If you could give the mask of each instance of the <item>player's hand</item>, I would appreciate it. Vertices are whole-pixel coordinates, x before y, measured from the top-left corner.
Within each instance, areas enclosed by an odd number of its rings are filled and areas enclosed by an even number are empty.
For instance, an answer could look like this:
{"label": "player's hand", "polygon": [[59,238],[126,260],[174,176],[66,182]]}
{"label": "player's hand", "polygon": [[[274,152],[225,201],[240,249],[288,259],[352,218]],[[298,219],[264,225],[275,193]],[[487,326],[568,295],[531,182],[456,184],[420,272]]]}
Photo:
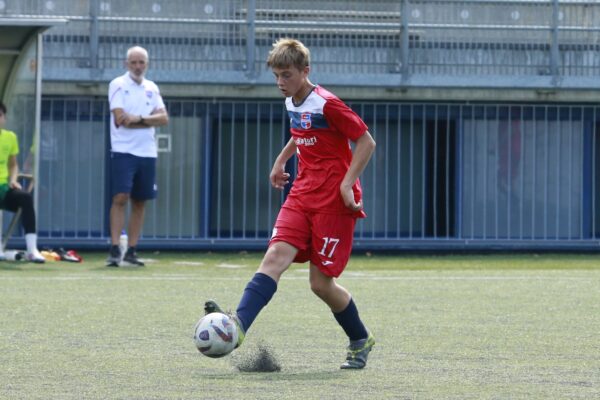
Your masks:
{"label": "player's hand", "polygon": [[354,193],[351,186],[347,187],[344,185],[340,185],[340,193],[342,197],[344,203],[346,207],[355,212],[357,212],[363,209],[362,201],[357,203],[354,198]]}
{"label": "player's hand", "polygon": [[10,181],[9,186],[11,189],[22,190],[22,188],[21,184],[17,181]]}
{"label": "player's hand", "polygon": [[129,127],[140,122],[140,117],[136,115],[129,114],[125,112],[123,112],[117,122],[117,125],[122,125],[126,127]]}
{"label": "player's hand", "polygon": [[118,118],[115,122],[117,126],[127,126],[129,122],[129,115],[125,112],[124,112],[120,114]]}
{"label": "player's hand", "polygon": [[289,183],[290,174],[285,172],[284,167],[278,166],[274,166],[270,174],[270,181],[272,186],[277,189],[283,190],[284,186]]}

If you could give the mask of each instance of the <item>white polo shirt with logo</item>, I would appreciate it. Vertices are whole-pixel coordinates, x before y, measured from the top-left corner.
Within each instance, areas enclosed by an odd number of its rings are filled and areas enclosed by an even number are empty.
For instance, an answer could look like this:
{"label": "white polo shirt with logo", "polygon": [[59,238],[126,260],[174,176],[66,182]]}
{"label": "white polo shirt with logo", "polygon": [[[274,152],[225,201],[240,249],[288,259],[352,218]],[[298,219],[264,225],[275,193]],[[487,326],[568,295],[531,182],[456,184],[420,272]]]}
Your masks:
{"label": "white polo shirt with logo", "polygon": [[[135,115],[148,116],[157,110],[165,107],[157,85],[152,81],[145,79],[139,84],[133,80],[128,72],[110,82],[108,95],[110,110],[120,108],[129,114]],[[110,120],[111,144],[112,152],[127,153],[140,157],[157,157],[157,149],[155,139],[155,127],[129,129],[123,126],[116,127],[112,111]]]}

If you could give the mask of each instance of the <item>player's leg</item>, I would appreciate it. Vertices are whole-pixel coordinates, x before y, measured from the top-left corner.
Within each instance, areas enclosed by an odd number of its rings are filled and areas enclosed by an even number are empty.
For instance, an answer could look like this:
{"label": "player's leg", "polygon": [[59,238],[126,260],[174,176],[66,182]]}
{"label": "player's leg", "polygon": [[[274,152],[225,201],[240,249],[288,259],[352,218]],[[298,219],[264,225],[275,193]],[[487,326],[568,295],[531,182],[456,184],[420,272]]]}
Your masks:
{"label": "player's leg", "polygon": [[128,227],[128,247],[123,258],[123,263],[130,266],[144,266],[144,263],[137,257],[136,248],[143,225],[145,210],[145,201],[131,198],[131,210]]}
{"label": "player's leg", "polygon": [[345,288],[338,284],[333,277],[325,275],[312,261],[310,264],[309,276],[310,286],[314,294],[327,304],[333,313],[341,312],[346,309],[351,300],[351,295]]}
{"label": "player's leg", "polygon": [[284,205],[278,215],[268,249],[256,273],[246,287],[236,312],[246,332],[258,314],[270,300],[277,289],[278,282],[282,274],[286,271],[293,261],[303,262],[308,260],[306,251],[310,242],[310,232],[309,217],[303,212]]}
{"label": "player's leg", "polygon": [[3,206],[7,210],[15,212],[20,208],[22,211],[21,220],[23,228],[25,232],[25,236],[27,252],[27,259],[32,262],[39,263],[44,263],[45,259],[38,250],[37,245],[36,220],[33,202],[33,198],[31,194],[21,190],[11,189],[6,193]]}
{"label": "player's leg", "polygon": [[246,332],[251,325],[260,311],[266,306],[273,296],[277,289],[277,285],[281,275],[292,263],[298,251],[295,247],[285,242],[274,242],[268,249],[256,273],[247,285],[237,308],[236,313]]}
{"label": "player's leg", "polygon": [[[236,348],[242,344],[246,333],[262,309],[269,303],[276,291],[278,282],[281,275],[289,266],[293,261],[298,250],[290,244],[283,242],[274,242],[268,249],[256,273],[248,283],[245,288],[237,308],[235,314],[231,314],[238,328],[238,341]],[[223,310],[214,300],[210,300],[205,303],[204,309],[206,314],[214,312],[223,312]]]}
{"label": "player's leg", "polygon": [[113,196],[110,212],[110,222],[111,244],[107,261],[107,266],[114,267],[118,267],[122,257],[118,242],[121,233],[125,224],[125,218],[126,208],[129,198],[129,193],[118,193]]}
{"label": "player's leg", "polygon": [[326,275],[315,264],[311,263],[310,268],[310,282],[312,291],[329,306],[336,320],[349,338],[349,343],[346,361],[341,366],[342,369],[360,369],[365,367],[368,355],[375,343],[373,335],[367,329],[361,319],[357,308],[350,294],[345,288],[338,284],[334,278]]}
{"label": "player's leg", "polygon": [[128,246],[129,248],[137,246],[142,229],[144,221],[145,211],[145,201],[131,198],[131,212],[129,221],[128,232]]}
{"label": "player's leg", "polygon": [[[310,233],[307,216],[298,211],[283,207],[279,213],[268,249],[256,273],[247,284],[237,308],[234,317],[241,331],[240,340],[238,340],[238,347],[248,330],[260,312],[270,301],[277,289],[277,285],[281,276],[293,261],[308,261],[307,249],[310,238]],[[205,312],[222,312],[221,308],[212,300],[205,303]]]}
{"label": "player's leg", "polygon": [[110,162],[111,170],[111,185],[112,201],[109,218],[110,222],[111,245],[107,262],[107,266],[114,267],[118,267],[121,260],[121,253],[119,247],[119,237],[125,225],[125,219],[126,209],[133,182],[133,177],[135,172],[134,165],[132,165],[130,155],[126,154],[112,152]]}
{"label": "player's leg", "polygon": [[156,158],[136,157],[132,160],[134,160],[136,167],[131,193],[131,211],[128,229],[128,248],[123,259],[124,262],[132,266],[144,266],[144,263],[138,259],[136,252],[136,248],[143,226],[145,214],[145,207],[146,201],[156,198],[156,185],[155,181],[156,173]]}
{"label": "player's leg", "polygon": [[320,215],[313,217],[313,229],[310,274],[310,280],[311,290],[328,305],[337,321],[348,337],[350,343],[346,360],[340,368],[347,369],[361,369],[366,365],[368,355],[375,342],[373,337],[369,332],[360,318],[359,313],[350,293],[343,287],[336,282],[336,278],[342,273],[349,259],[352,247],[353,235],[355,221],[352,216]]}
{"label": "player's leg", "polygon": [[294,260],[298,252],[297,248],[287,242],[279,241],[280,242],[275,242],[269,247],[262,260],[257,271],[258,274],[262,274],[267,276],[277,284],[281,276],[289,267]]}
{"label": "player's leg", "polygon": [[112,201],[110,212],[110,224],[111,240],[111,244],[118,247],[119,241],[119,237],[122,231],[125,224],[125,217],[126,209],[129,199],[129,193],[118,193],[113,196]]}

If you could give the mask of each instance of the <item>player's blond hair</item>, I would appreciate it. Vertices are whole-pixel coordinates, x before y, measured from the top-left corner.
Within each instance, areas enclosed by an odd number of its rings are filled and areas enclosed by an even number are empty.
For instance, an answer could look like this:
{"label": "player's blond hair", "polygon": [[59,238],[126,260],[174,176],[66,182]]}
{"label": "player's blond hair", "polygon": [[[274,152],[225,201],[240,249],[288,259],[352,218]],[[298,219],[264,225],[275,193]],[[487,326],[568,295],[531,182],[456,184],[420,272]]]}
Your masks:
{"label": "player's blond hair", "polygon": [[289,68],[292,66],[300,70],[301,70],[310,65],[310,51],[303,43],[295,39],[287,38],[281,38],[273,43],[273,47],[268,56],[267,61],[267,66],[270,68]]}

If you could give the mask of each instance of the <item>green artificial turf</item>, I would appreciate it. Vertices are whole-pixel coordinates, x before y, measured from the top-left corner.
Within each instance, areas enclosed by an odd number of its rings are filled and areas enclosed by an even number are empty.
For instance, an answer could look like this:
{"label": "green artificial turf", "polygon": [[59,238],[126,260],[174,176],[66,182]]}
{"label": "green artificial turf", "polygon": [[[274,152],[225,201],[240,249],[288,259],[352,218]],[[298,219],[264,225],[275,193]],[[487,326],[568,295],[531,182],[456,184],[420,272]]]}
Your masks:
{"label": "green artificial turf", "polygon": [[[112,269],[103,267],[105,254],[83,254],[85,261],[81,264],[59,262],[42,265],[0,262],[0,399],[462,399],[600,399],[600,261],[594,255],[394,256],[388,255],[354,256],[339,282],[352,293],[363,318],[377,340],[366,369],[359,371],[338,370],[345,356],[346,338],[325,305],[310,292],[306,265],[293,265],[283,277],[273,300],[256,319],[242,347],[223,359],[210,359],[197,352],[192,341],[193,327],[202,313],[203,301],[210,297],[233,309],[260,261],[261,254],[141,253],[148,266],[142,269]],[[237,367],[266,345],[282,371],[269,373],[240,372]]]}

